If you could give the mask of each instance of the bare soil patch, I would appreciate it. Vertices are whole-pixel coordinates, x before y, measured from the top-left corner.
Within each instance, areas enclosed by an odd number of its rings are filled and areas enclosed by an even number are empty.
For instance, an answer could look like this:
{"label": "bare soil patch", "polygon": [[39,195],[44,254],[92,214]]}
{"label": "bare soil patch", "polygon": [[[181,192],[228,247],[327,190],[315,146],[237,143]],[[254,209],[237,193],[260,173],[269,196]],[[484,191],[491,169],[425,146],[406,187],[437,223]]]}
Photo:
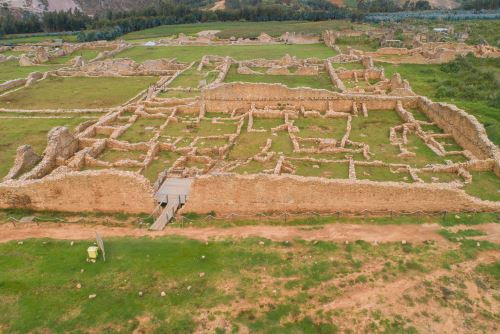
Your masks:
{"label": "bare soil patch", "polygon": [[[260,237],[276,241],[283,241],[296,239],[334,241],[339,242],[361,240],[372,242],[398,242],[404,240],[410,242],[422,242],[427,240],[444,241],[446,240],[436,232],[442,228],[436,224],[408,225],[369,225],[341,224],[329,225],[313,229],[307,229],[308,226],[289,227],[285,226],[246,226],[227,228],[210,227],[206,228],[168,228],[163,231],[154,232],[144,229],[125,227],[114,227],[98,225],[89,226],[67,223],[59,225],[51,223],[14,225],[9,223],[0,225],[0,242],[33,238],[48,238],[68,240],[93,239],[97,230],[103,237],[141,237],[145,236],[156,237],[172,235],[176,235],[203,241],[211,239]],[[498,231],[494,224],[486,224],[489,226],[482,226],[486,230]],[[494,233],[492,241],[499,240],[498,233]]]}

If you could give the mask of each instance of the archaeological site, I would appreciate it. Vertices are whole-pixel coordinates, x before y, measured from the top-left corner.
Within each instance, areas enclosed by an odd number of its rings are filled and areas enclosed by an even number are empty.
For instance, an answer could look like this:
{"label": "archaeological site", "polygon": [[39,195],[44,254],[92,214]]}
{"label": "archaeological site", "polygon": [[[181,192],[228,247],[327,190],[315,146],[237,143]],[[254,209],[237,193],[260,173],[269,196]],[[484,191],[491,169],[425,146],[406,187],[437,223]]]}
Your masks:
{"label": "archaeological site", "polygon": [[[65,127],[55,127],[48,132],[46,149],[39,153],[27,144],[19,146],[12,166],[0,185],[0,206],[62,211],[93,211],[139,213],[155,213],[161,229],[182,206],[182,212],[228,214],[235,213],[248,214],[283,212],[339,212],[492,211],[500,209],[499,201],[483,200],[463,190],[487,173],[500,176],[500,150],[489,139],[483,126],[465,111],[451,104],[435,102],[414,92],[410,82],[397,73],[388,76],[378,59],[390,55],[398,62],[408,59],[431,64],[449,61],[460,55],[472,54],[478,57],[499,57],[498,48],[452,43],[415,41],[412,48],[381,47],[373,53],[349,48],[344,52],[336,43],[336,39],[363,35],[355,31],[336,32],[326,30],[319,37],[286,33],[277,39],[263,33],[256,39],[220,40],[211,35],[192,38],[181,34],[178,38],[160,40],[148,48],[218,46],[295,46],[323,43],[332,56],[299,58],[286,53],[278,59],[241,59],[230,56],[205,54],[190,63],[172,58],[149,59],[141,63],[127,57],[127,52],[144,48],[123,41],[73,44],[13,47],[22,55],[5,57],[4,62],[17,61],[21,67],[45,63],[52,59],[70,55],[66,65],[44,72],[37,72],[2,83],[1,111],[11,113],[50,113],[56,117],[73,113],[100,113],[102,117],[82,122],[72,131]],[[81,78],[99,79],[103,77],[123,78],[140,77],[154,78],[147,87],[119,105],[96,108],[77,106],[70,108],[9,105],[10,98],[28,89]],[[291,87],[279,82],[282,78],[307,78],[326,81],[325,88]],[[89,60],[77,55],[79,50],[98,50],[98,55]],[[259,82],[260,77],[277,79],[274,83]],[[384,35],[384,31],[369,31],[370,36]]]}
{"label": "archaeological site", "polygon": [[[0,333],[130,333],[493,333],[498,331],[500,227],[500,62],[498,20],[360,22],[340,20],[301,22],[254,22],[229,20],[225,22],[153,25],[144,30],[104,30],[117,36],[99,35],[100,29],[28,35],[0,35],[0,252],[0,294]],[[202,15],[214,15],[231,4],[227,1],[207,2]],[[48,2],[52,5],[82,7],[82,1]],[[107,20],[129,20],[110,11]]]}

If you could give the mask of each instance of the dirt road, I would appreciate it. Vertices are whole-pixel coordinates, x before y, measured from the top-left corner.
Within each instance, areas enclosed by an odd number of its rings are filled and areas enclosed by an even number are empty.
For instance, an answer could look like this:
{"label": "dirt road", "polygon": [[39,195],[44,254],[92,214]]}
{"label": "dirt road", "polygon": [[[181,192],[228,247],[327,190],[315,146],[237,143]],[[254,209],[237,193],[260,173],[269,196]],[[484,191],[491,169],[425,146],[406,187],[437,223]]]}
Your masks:
{"label": "dirt road", "polygon": [[[347,241],[364,240],[370,242],[396,242],[404,240],[414,242],[421,242],[427,240],[446,241],[437,232],[443,227],[437,224],[407,225],[379,225],[357,224],[333,224],[321,226],[246,226],[226,228],[209,227],[203,228],[179,228],[167,227],[164,231],[154,232],[142,229],[123,227],[112,227],[99,225],[63,224],[44,223],[39,226],[31,223],[14,225],[9,223],[0,224],[0,242],[33,238],[48,238],[68,240],[77,240],[94,239],[96,230],[104,237],[141,237],[146,236],[155,237],[176,235],[203,241],[213,239],[259,237],[270,239],[276,241],[292,240],[296,238],[307,240],[324,240],[340,242]],[[500,242],[500,224],[491,223],[469,227],[486,232],[488,241]]]}

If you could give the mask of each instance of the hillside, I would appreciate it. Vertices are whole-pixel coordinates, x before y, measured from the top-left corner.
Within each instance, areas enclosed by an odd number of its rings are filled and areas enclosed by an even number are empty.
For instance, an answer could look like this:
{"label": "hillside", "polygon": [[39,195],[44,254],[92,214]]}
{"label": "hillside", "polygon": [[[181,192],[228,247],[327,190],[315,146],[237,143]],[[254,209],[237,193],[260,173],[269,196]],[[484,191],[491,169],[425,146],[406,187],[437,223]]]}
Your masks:
{"label": "hillside", "polygon": [[[87,14],[92,15],[106,10],[123,11],[141,9],[154,4],[158,1],[156,0],[0,0],[0,6],[8,9],[12,11],[19,11],[35,13],[42,13],[46,11],[57,11],[73,9],[78,9]],[[178,3],[184,3],[192,7],[199,7],[214,10],[237,8],[241,6],[250,6],[261,3],[261,1],[235,0],[177,0]],[[459,3],[454,0],[429,0],[429,3],[435,8],[449,9],[458,7]],[[300,1],[291,1],[276,0],[264,2],[267,4],[272,3],[283,3],[300,7],[307,7],[311,5],[306,2]],[[341,6],[353,6],[357,2],[354,0],[330,0],[331,3]]]}

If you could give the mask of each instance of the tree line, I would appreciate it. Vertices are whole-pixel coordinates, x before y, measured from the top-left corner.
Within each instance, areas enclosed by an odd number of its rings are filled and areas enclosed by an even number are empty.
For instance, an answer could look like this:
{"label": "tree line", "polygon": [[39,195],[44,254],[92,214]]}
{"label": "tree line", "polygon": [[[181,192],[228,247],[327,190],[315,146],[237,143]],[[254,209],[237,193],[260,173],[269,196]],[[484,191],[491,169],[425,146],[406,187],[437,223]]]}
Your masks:
{"label": "tree line", "polygon": [[[64,12],[46,12],[41,15],[37,15],[26,13],[20,16],[14,16],[6,8],[0,9],[0,35],[4,34],[75,31],[80,31],[78,37],[79,41],[90,41],[100,39],[114,39],[126,33],[154,27],[161,25],[221,21],[272,21],[301,20],[314,21],[349,18],[353,20],[362,20],[367,13],[380,12],[417,11],[431,9],[428,0],[407,1],[402,3],[396,0],[358,0],[357,8],[338,7],[327,0],[294,0],[275,2],[256,0],[228,0],[224,10],[212,11],[203,10],[199,7],[209,4],[208,0],[191,0],[181,3],[176,0],[160,0],[153,6],[138,10],[116,12],[109,10],[91,17],[77,10],[72,10]],[[472,6],[498,7],[499,0],[470,0],[465,4]]]}

